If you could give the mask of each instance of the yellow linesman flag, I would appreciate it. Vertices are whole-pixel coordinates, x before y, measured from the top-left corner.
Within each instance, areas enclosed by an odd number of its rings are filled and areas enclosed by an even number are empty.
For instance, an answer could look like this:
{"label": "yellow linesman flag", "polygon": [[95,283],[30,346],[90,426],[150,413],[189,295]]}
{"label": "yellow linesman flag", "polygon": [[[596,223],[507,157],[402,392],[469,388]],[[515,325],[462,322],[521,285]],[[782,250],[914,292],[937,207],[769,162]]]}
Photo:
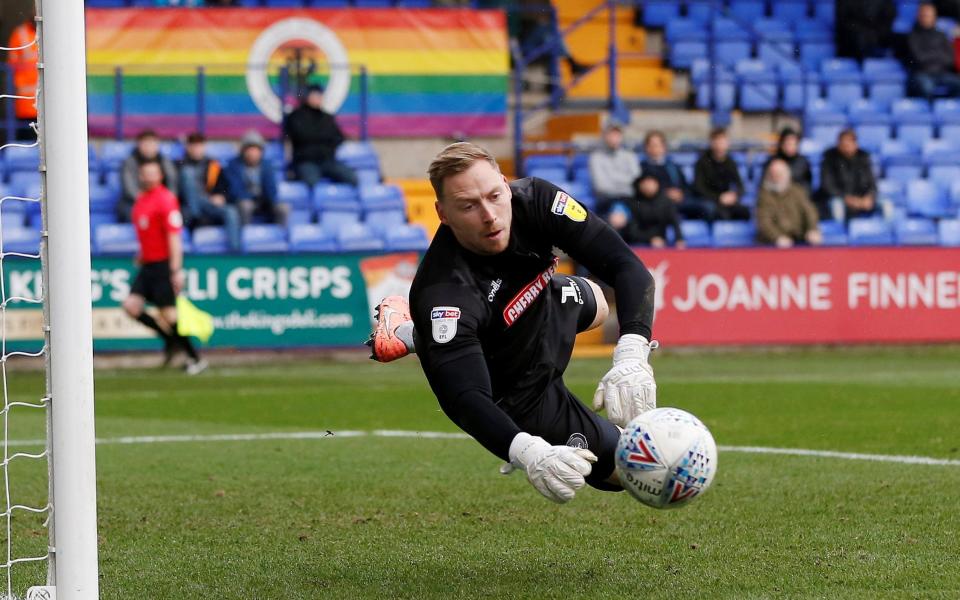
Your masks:
{"label": "yellow linesman flag", "polygon": [[186,298],[182,295],[177,297],[176,301],[177,315],[177,330],[180,335],[196,337],[203,343],[207,343],[214,332],[214,324],[212,315],[198,308]]}

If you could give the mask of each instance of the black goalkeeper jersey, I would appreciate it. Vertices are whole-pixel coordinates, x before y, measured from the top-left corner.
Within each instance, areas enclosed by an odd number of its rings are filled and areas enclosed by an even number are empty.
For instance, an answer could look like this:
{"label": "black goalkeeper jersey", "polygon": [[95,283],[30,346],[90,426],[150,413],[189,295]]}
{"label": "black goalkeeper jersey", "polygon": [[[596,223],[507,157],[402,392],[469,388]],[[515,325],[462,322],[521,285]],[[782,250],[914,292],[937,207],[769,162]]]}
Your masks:
{"label": "black goalkeeper jersey", "polygon": [[557,310],[557,300],[547,292],[557,261],[553,248],[560,248],[615,290],[621,334],[638,333],[650,340],[653,311],[653,279],[633,252],[604,221],[554,185],[536,177],[512,181],[512,222],[508,249],[494,256],[480,256],[462,248],[449,228],[441,225],[421,263],[410,291],[411,316],[414,322],[416,348],[423,369],[444,411],[457,424],[495,454],[506,460],[510,442],[520,430],[510,416],[535,410],[542,393],[561,376],[563,367],[554,362],[555,349],[551,348],[551,317]]}

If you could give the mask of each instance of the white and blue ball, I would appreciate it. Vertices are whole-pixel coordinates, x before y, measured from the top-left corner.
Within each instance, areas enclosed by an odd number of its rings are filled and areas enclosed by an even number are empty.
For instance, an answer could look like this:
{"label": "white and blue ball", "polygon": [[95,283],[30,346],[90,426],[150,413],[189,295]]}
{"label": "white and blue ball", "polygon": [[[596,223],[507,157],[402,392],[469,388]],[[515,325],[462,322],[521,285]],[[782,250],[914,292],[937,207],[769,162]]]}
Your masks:
{"label": "white and blue ball", "polygon": [[663,407],[651,410],[633,419],[621,433],[616,454],[616,466],[622,486],[640,502],[654,508],[675,508],[686,504],[706,491],[712,482],[717,469],[717,448],[712,435],[706,426],[693,415],[680,409]]}

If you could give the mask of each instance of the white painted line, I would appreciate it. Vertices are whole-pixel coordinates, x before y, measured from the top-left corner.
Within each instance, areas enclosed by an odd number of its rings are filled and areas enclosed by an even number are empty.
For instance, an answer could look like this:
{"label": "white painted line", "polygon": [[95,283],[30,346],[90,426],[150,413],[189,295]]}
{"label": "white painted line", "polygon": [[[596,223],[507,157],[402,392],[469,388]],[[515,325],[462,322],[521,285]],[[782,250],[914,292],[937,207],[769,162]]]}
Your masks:
{"label": "white painted line", "polygon": [[[376,430],[372,431],[352,430],[335,430],[333,431],[316,431],[191,435],[130,436],[111,438],[100,438],[96,440],[97,445],[123,445],[164,443],[258,441],[283,440],[310,440],[365,437],[438,439],[471,439],[470,435],[460,432],[418,431],[400,430]],[[907,464],[960,467],[960,460],[919,456],[858,453],[808,449],[721,445],[717,448],[722,452],[786,455]],[[40,439],[33,440],[10,440],[7,445],[11,447],[44,445],[47,441]]]}

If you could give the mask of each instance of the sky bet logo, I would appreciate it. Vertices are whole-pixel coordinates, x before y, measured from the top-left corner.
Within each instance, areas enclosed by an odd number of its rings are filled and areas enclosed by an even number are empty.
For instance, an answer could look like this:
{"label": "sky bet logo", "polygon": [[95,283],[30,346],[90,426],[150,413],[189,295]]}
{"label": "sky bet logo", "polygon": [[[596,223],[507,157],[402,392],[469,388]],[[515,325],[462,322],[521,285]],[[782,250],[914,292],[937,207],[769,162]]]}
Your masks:
{"label": "sky bet logo", "polygon": [[460,309],[455,309],[447,308],[445,309],[434,309],[431,313],[431,320],[444,319],[460,319]]}

